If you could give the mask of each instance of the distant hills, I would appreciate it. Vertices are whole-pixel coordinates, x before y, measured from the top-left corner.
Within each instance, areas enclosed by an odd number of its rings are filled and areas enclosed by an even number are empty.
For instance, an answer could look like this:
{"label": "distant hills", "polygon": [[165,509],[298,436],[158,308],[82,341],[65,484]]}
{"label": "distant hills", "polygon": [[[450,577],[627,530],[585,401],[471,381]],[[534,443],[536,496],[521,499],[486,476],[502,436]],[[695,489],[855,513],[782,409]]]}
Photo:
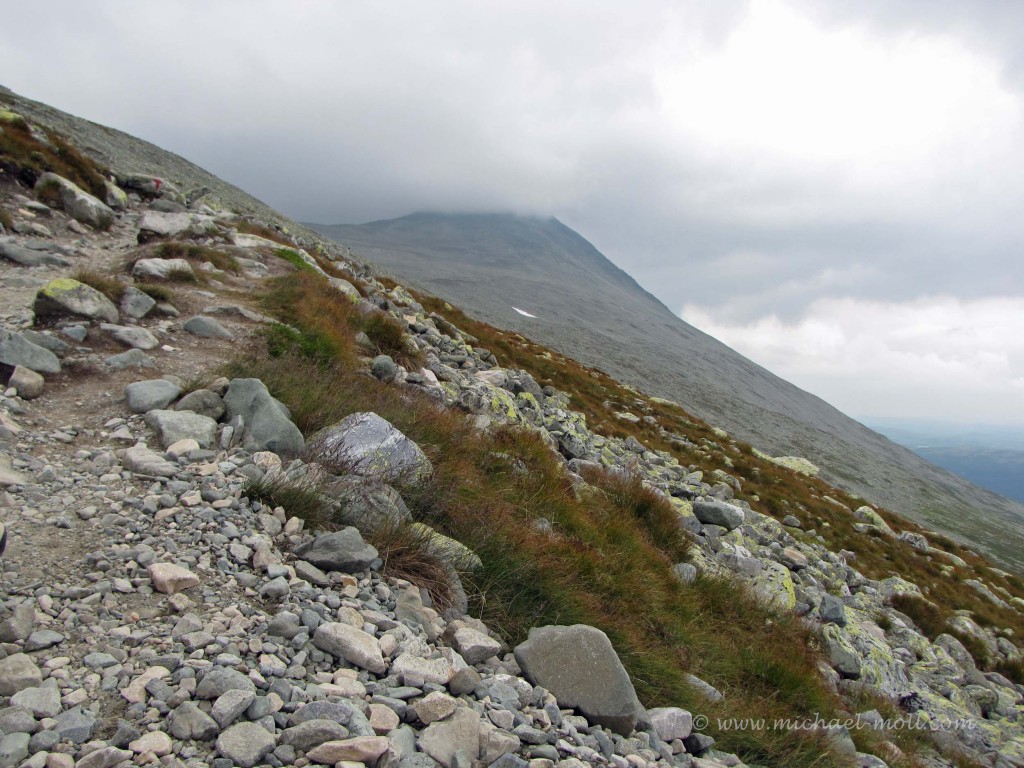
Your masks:
{"label": "distant hills", "polygon": [[801,455],[819,465],[827,479],[852,492],[975,545],[1005,563],[1024,568],[1024,507],[944,470],[850,418],[817,397],[790,384],[680,319],[577,233],[555,219],[499,214],[418,214],[360,225],[308,225],[400,278],[446,300],[499,327],[512,330],[605,371],[647,393],[677,401],[693,413],[774,455]]}
{"label": "distant hills", "polygon": [[1024,430],[1006,426],[965,425],[902,419],[869,419],[867,424],[931,462],[1001,495],[1019,502],[1024,502]]}

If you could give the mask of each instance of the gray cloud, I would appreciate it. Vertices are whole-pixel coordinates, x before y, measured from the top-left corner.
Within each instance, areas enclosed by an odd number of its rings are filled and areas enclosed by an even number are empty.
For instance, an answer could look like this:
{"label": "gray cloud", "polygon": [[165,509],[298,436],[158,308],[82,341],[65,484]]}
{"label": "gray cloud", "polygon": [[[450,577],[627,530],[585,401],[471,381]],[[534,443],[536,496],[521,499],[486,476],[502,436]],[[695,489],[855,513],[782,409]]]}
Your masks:
{"label": "gray cloud", "polygon": [[193,160],[298,219],[337,224],[393,217],[417,210],[504,210],[557,216],[588,238],[670,307],[713,318],[722,331],[755,339],[759,321],[776,315],[782,330],[804,327],[818,299],[849,297],[895,303],[946,294],[967,302],[1024,293],[1024,218],[1024,145],[1018,140],[1024,123],[1024,7],[1007,2],[933,2],[924,15],[918,2],[838,3],[819,0],[606,4],[575,0],[559,3],[356,3],[182,0],[172,4],[55,1],[43,7],[23,2],[5,10],[4,83],[27,96],[142,136]]}

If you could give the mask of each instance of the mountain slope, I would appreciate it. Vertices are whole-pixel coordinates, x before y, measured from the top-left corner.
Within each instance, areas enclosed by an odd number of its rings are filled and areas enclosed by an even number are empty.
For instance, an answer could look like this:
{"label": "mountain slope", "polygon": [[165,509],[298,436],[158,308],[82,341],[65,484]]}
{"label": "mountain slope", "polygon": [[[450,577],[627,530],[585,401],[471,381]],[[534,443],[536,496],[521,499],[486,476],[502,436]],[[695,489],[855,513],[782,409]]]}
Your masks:
{"label": "mountain slope", "polygon": [[[801,454],[822,467],[824,476],[841,487],[971,543],[1019,570],[1024,564],[1024,506],[998,496],[937,467],[850,418],[817,397],[795,387],[678,318],[579,235],[556,220],[497,214],[449,215],[423,213],[361,225],[309,225],[399,277],[460,306],[494,325],[512,330],[604,370],[650,394],[676,400],[688,410],[772,454]],[[516,308],[538,317],[522,316]]]}

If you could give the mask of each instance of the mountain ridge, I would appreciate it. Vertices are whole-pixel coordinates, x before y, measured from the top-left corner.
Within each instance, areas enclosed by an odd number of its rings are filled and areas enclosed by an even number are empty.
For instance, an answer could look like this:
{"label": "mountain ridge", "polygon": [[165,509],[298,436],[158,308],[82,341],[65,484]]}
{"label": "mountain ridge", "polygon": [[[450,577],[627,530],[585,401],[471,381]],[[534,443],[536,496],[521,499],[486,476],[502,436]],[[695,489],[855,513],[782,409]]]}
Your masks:
{"label": "mountain ridge", "polygon": [[[462,307],[490,323],[524,335],[603,370],[649,394],[677,401],[696,415],[767,452],[805,456],[820,466],[828,481],[992,553],[1005,564],[1021,567],[1020,544],[1024,544],[1024,506],[981,488],[935,465],[847,416],[822,399],[778,377],[698,329],[685,323],[580,235],[555,218],[502,213],[482,214],[444,214],[420,212],[409,216],[357,225],[306,224],[403,280]],[[513,306],[539,316],[527,319],[514,311]],[[973,516],[963,516],[964,507],[976,510]]]}

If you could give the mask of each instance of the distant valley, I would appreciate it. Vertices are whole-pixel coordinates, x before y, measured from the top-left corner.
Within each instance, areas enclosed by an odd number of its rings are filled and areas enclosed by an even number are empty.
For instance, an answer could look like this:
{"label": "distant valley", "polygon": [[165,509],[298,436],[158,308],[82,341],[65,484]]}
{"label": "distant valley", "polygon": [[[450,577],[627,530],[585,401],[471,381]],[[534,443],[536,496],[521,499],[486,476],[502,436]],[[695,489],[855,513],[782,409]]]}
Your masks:
{"label": "distant valley", "polygon": [[927,460],[976,484],[1018,502],[1024,502],[1024,429],[983,425],[965,425],[911,420],[867,418],[865,423],[895,441],[909,448]]}

